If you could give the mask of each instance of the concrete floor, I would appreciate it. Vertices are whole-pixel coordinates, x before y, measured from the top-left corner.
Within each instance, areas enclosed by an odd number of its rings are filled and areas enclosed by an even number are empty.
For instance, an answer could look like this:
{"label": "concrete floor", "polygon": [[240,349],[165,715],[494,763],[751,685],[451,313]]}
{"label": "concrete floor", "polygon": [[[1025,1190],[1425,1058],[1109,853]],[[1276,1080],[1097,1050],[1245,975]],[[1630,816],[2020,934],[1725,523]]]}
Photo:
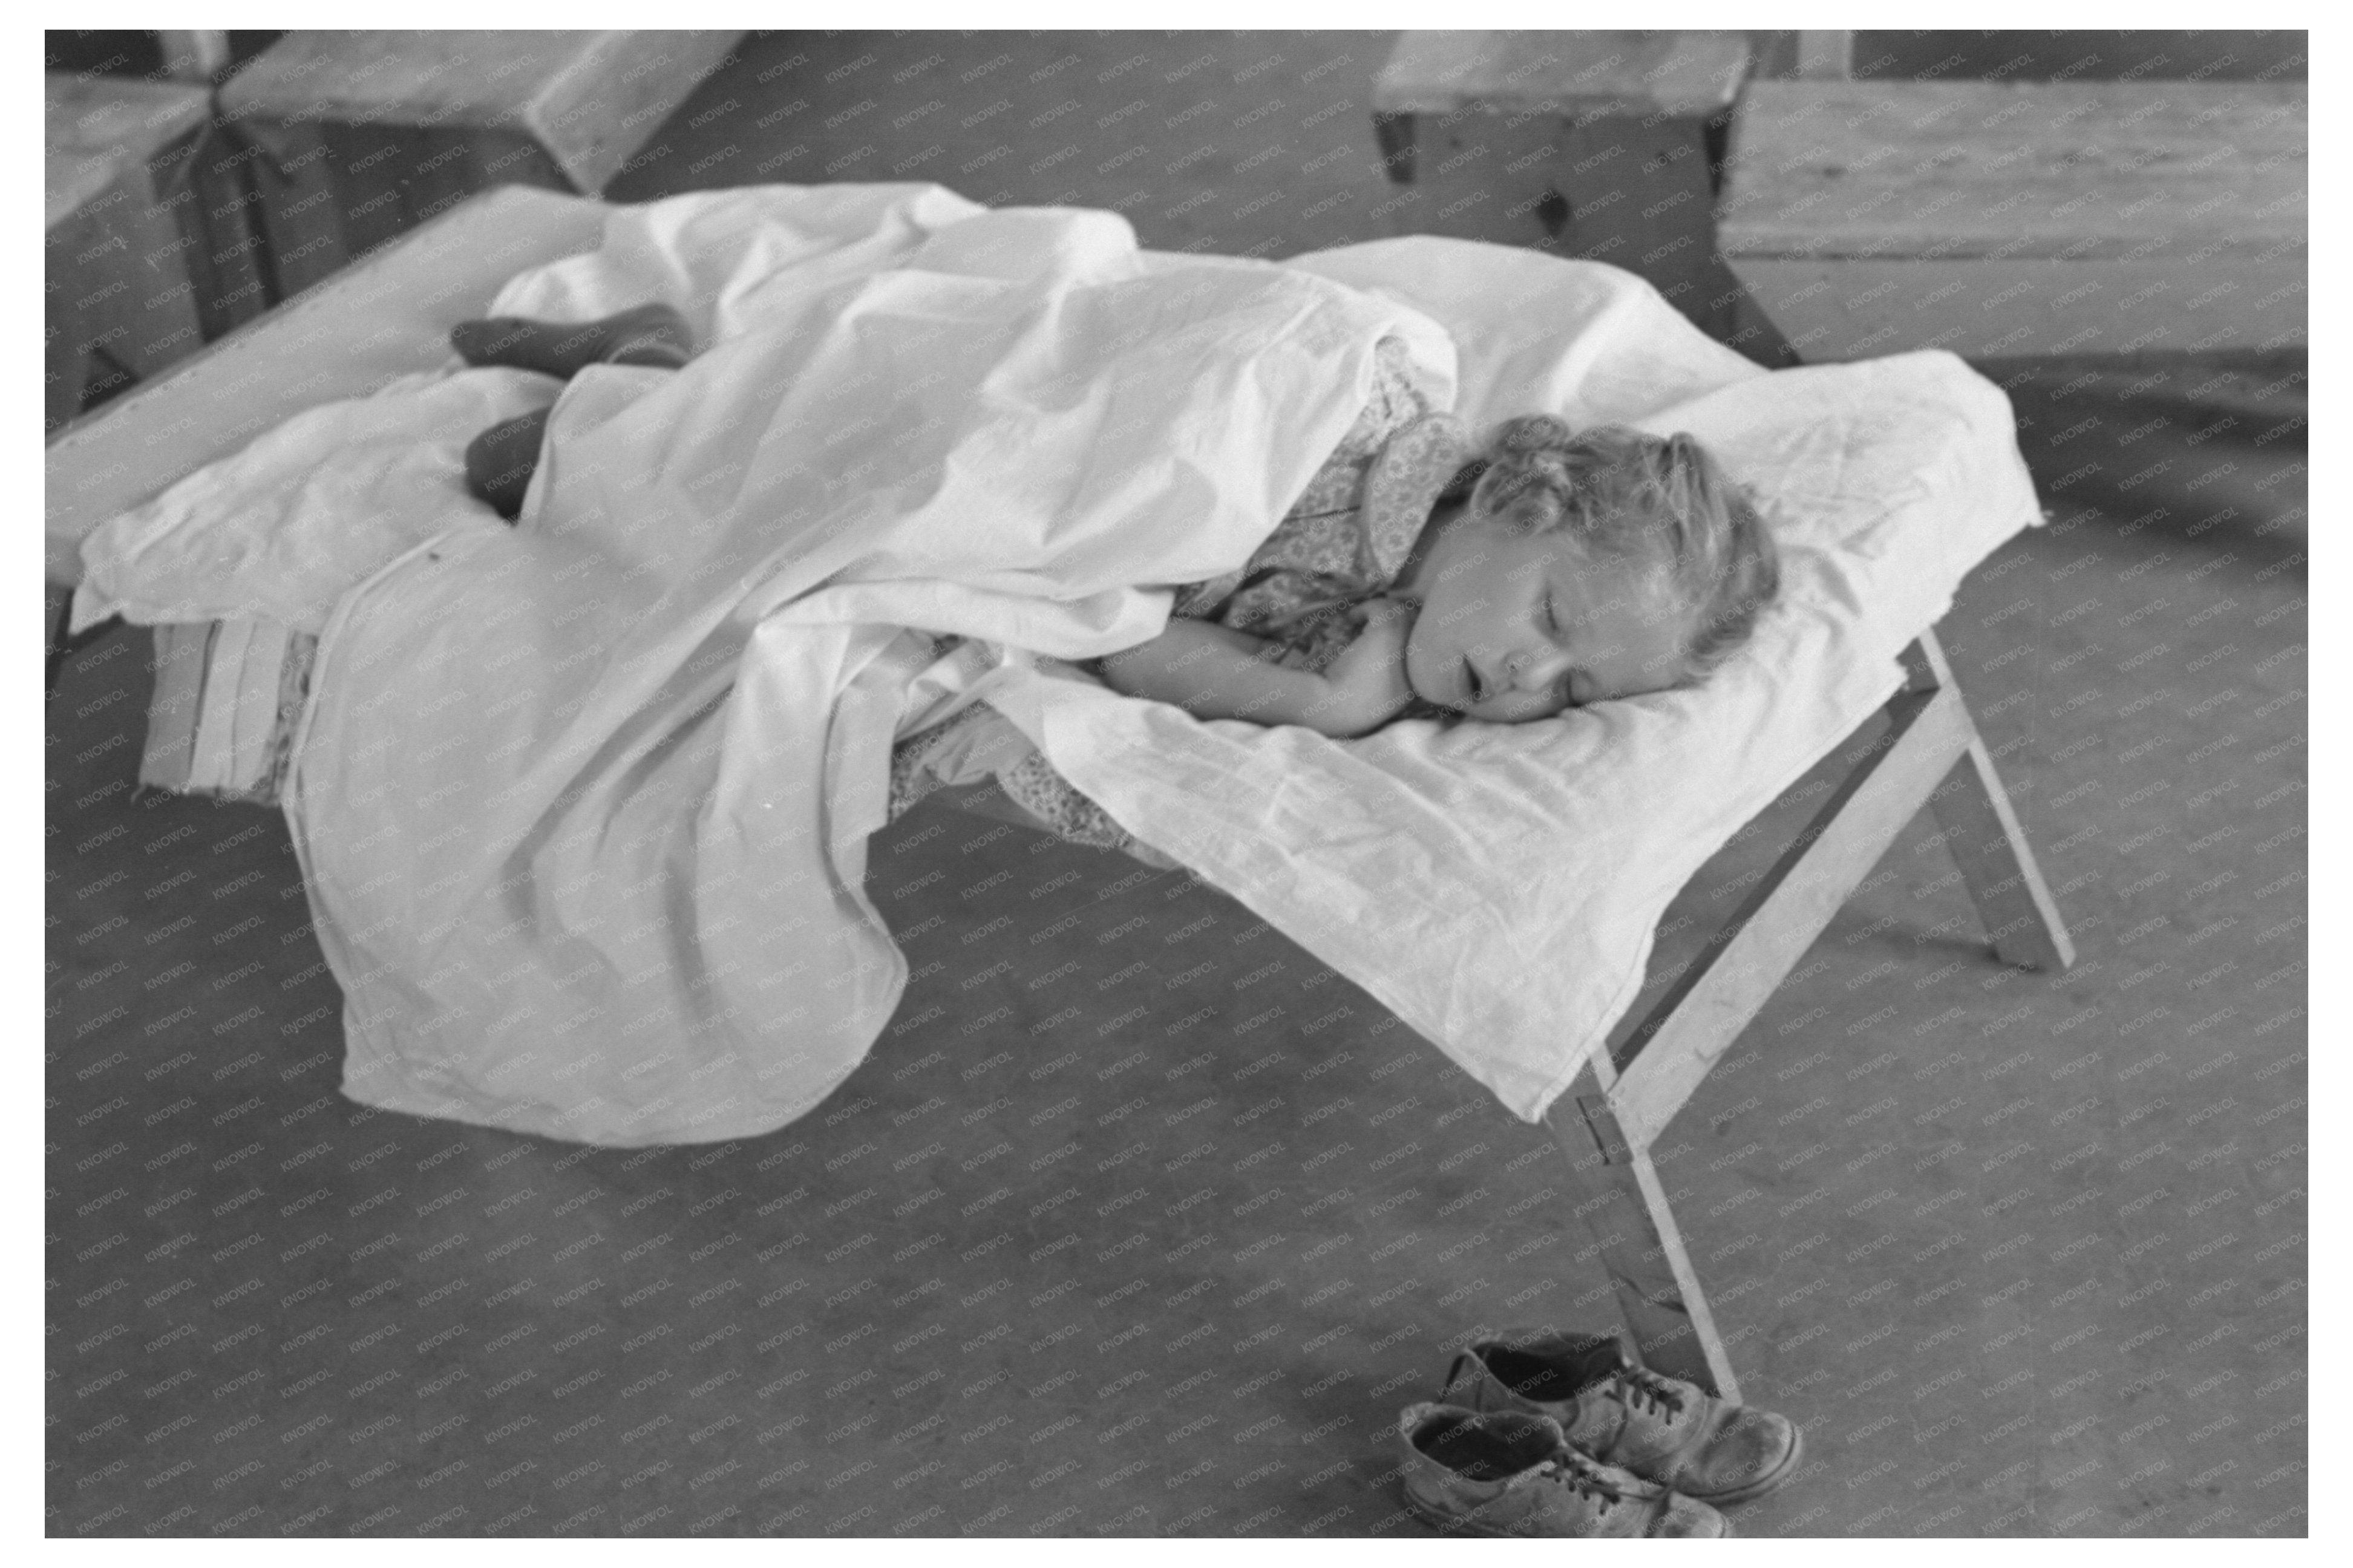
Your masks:
{"label": "concrete floor", "polygon": [[[914,968],[900,1016],[828,1109],[772,1137],[704,1149],[595,1151],[367,1111],[339,1098],[338,994],[313,941],[282,823],[255,809],[134,793],[149,640],[117,630],[76,658],[48,710],[48,1530],[56,1535],[1420,1535],[1392,1480],[1396,1410],[1433,1392],[1451,1348],[1492,1324],[1609,1324],[1615,1313],[1550,1145],[1362,994],[1233,903],[1192,881],[928,804],[875,838],[871,888]],[[1750,1395],[1806,1426],[1810,1462],[1792,1486],[1734,1515],[1746,1535],[2299,1535],[2305,1529],[2304,444],[2179,410],[2052,440],[2052,399],[2021,384],[2024,444],[2041,470],[2105,475],[2055,493],[2057,520],[1979,568],[1944,624],[1945,643],[2076,937],[2078,965],[2056,978],[1999,968],[1928,817],[1908,830],[1676,1123],[1660,1163]],[[1384,233],[1363,102],[1386,36],[793,36],[752,39],[622,178],[618,198],[767,179],[939,178],[979,200],[1116,205],[1150,246],[1281,255]],[[1704,869],[1664,922],[1653,991],[1746,889],[1803,808],[1774,811]],[[2227,464],[2236,515],[2189,504]],[[1134,100],[1128,133],[1064,139]]]}

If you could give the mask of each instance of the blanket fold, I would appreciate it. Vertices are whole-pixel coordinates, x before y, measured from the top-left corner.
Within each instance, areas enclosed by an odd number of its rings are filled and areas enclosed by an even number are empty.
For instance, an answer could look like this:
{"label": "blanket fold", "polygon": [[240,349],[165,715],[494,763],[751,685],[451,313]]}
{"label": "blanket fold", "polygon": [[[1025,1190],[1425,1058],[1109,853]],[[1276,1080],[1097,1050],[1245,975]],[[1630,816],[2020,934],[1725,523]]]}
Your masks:
{"label": "blanket fold", "polygon": [[942,632],[968,639],[930,686],[968,702],[1040,656],[1083,658],[1142,642],[1166,624],[1169,584],[1211,577],[1246,560],[1361,409],[1380,335],[1401,331],[1445,351],[1444,334],[1391,301],[1267,264],[1145,270],[1125,222],[1103,212],[975,211],[910,245],[884,268],[763,288],[738,328],[674,374],[595,367],[565,385],[519,528],[457,531],[414,549],[346,596],[325,628],[287,798],[322,940],[346,988],[347,1091],[372,1103],[605,1143],[713,1140],[770,1131],[813,1107],[854,1068],[897,1005],[906,965],[863,889],[866,837],[884,821],[891,740],[928,715],[910,710]]}

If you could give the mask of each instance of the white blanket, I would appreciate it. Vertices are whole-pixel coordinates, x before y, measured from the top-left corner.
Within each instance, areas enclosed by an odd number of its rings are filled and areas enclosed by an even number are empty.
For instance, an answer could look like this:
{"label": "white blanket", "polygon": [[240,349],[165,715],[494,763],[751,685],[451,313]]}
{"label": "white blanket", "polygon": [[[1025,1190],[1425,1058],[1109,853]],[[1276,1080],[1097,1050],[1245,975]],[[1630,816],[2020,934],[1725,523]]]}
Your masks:
{"label": "white blanket", "polygon": [[[1964,572],[2037,514],[2000,394],[1943,353],[1767,375],[1692,330],[1641,282],[1610,268],[1438,238],[1388,241],[1275,265],[1143,253],[1115,215],[1071,209],[984,210],[934,185],[717,191],[612,213],[603,249],[515,280],[498,310],[582,317],[658,295],[687,307],[710,351],[681,374],[591,370],[567,387],[522,528],[501,528],[448,487],[450,408],[514,397],[505,372],[408,383],[267,443],[92,536],[81,618],[120,606],[142,620],[197,619],[259,607],[324,628],[286,805],[322,943],[346,994],[347,1094],[388,1108],[611,1144],[713,1140],[767,1131],[808,1110],[854,1069],[897,1005],[906,965],[862,889],[866,836],[882,821],[892,739],[985,696],[1111,814],[1356,981],[1528,1119],[1540,1117],[1638,991],[1656,919],[1692,870],[1894,689],[1894,652],[1942,613]],[[1356,742],[1187,715],[1113,694],[1057,664],[1133,645],[1165,624],[1168,584],[1212,576],[1246,560],[1350,423],[1371,385],[1373,343],[1394,331],[1457,400],[1473,426],[1529,409],[1693,431],[1766,495],[1789,590],[1750,648],[1701,690],[1603,705],[1535,726],[1400,724]],[[331,432],[411,420],[444,462],[443,481],[356,505]],[[333,512],[391,515],[382,565],[353,588],[286,541],[334,538]],[[937,663],[909,626],[975,638]]]}

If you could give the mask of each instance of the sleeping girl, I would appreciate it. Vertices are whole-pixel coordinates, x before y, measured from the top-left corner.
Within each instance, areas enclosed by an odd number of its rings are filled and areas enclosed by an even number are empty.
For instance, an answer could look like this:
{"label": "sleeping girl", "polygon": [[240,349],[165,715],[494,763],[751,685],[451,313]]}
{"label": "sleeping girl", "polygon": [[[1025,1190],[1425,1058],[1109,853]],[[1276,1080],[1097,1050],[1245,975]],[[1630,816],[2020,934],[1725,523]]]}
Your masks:
{"label": "sleeping girl", "polygon": [[[1480,452],[1453,416],[1434,411],[1401,340],[1382,339],[1368,405],[1281,522],[1240,569],[1208,582],[1174,584],[1171,619],[1157,637],[1081,666],[1121,693],[1172,703],[1199,718],[1300,725],[1334,738],[1359,737],[1403,718],[1515,723],[1553,717],[1564,710],[1694,684],[1739,648],[1778,589],[1777,553],[1755,506],[1693,438],[1605,426],[1577,432],[1549,415],[1508,419]],[[519,366],[565,377],[591,363],[681,366],[693,353],[684,319],[657,303],[585,324],[505,318],[460,323],[451,341],[470,363]],[[1026,815],[1068,839],[1134,851],[1134,841],[1031,752],[996,777]],[[467,452],[468,488],[509,518],[518,515],[545,430],[543,411],[485,431]],[[891,817],[938,785],[925,764],[991,718],[978,703],[895,748]]]}
{"label": "sleeping girl", "polygon": [[[1486,455],[1461,465],[1428,510],[1400,568],[1380,587],[1377,535],[1349,541],[1373,552],[1376,570],[1351,581],[1345,570],[1324,572],[1330,603],[1237,621],[1228,603],[1189,594],[1161,637],[1097,661],[1107,682],[1124,693],[1171,702],[1198,716],[1301,724],[1334,737],[1359,736],[1401,716],[1465,717],[1508,724],[1554,716],[1567,708],[1675,688],[1697,680],[1743,643],[1777,584],[1776,555],[1754,510],[1687,435],[1662,440],[1617,426],[1573,435],[1558,418],[1538,415],[1507,421]],[[1282,569],[1283,533],[1336,516],[1360,530],[1377,495],[1354,509],[1319,515],[1293,510],[1243,578]],[[1446,416],[1427,416],[1388,444],[1454,446]],[[1377,462],[1365,488],[1377,492],[1390,478]]]}

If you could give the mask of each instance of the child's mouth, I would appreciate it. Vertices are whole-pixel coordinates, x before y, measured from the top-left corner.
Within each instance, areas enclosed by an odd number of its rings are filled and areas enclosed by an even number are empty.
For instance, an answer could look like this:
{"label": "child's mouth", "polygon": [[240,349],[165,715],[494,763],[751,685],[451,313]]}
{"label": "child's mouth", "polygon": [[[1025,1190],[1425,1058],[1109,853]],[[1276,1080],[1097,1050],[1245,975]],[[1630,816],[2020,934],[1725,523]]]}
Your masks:
{"label": "child's mouth", "polygon": [[1479,674],[1466,656],[1462,662],[1464,676],[1464,689],[1470,702],[1474,705],[1483,700]]}

